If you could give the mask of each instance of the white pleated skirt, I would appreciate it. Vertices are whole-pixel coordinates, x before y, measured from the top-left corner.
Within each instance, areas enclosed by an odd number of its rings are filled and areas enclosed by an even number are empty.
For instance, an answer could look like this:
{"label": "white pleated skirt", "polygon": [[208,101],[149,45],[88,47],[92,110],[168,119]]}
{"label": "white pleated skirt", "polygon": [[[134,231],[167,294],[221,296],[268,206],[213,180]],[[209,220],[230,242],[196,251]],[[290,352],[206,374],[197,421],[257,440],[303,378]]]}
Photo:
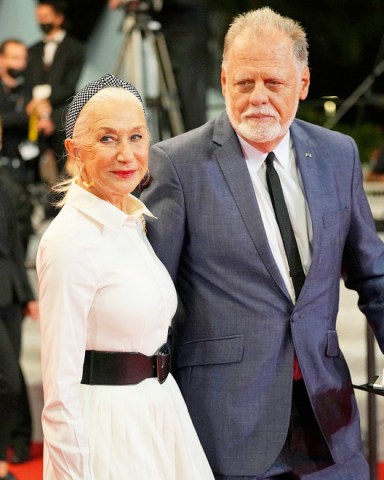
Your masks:
{"label": "white pleated skirt", "polygon": [[[90,451],[92,478],[96,480],[210,480],[215,479],[213,475],[189,415],[182,395],[173,377],[169,375],[166,381],[160,385],[157,379],[147,379],[137,385],[129,386],[81,386],[82,405],[87,431],[90,441]],[[51,468],[50,462],[45,462],[45,479],[56,478],[48,472]]]}

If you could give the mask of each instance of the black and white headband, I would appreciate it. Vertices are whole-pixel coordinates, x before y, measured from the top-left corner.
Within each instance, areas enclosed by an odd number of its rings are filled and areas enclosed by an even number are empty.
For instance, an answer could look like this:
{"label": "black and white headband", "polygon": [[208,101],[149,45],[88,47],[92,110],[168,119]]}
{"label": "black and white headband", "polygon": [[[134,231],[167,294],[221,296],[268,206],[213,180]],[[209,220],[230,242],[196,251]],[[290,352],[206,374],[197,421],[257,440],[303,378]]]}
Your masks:
{"label": "black and white headband", "polygon": [[74,126],[81,111],[85,104],[97,93],[101,90],[110,87],[120,87],[132,93],[141,103],[144,111],[143,101],[138,91],[133,85],[110,74],[106,74],[98,80],[92,81],[80,90],[73,98],[68,108],[66,115],[66,138],[72,138]]}

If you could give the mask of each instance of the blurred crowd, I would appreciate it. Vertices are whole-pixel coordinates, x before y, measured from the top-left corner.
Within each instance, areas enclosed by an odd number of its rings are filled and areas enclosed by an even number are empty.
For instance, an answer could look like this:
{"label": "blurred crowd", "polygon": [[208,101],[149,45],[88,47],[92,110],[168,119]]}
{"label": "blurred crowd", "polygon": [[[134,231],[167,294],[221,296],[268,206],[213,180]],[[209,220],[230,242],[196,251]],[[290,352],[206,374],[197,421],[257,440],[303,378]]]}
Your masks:
{"label": "blurred crowd", "polygon": [[26,251],[32,230],[31,216],[36,200],[44,205],[44,214],[48,219],[54,215],[50,200],[49,187],[56,182],[65,172],[65,160],[63,154],[64,133],[62,127],[62,121],[66,104],[69,98],[74,95],[84,62],[84,46],[66,31],[65,5],[61,1],[40,1],[36,8],[36,19],[41,29],[42,35],[41,40],[29,47],[17,38],[7,38],[0,46],[0,112],[1,130],[0,171],[2,181],[6,183],[13,199],[22,237],[23,244]]}
{"label": "blurred crowd", "polygon": [[0,45],[0,252],[0,279],[2,286],[0,297],[0,377],[2,381],[0,395],[0,409],[4,415],[0,428],[0,478],[10,480],[16,478],[8,471],[7,458],[8,449],[12,447],[11,463],[21,463],[30,460],[30,444],[32,437],[32,420],[27,390],[19,362],[21,343],[22,322],[25,316],[38,320],[39,308],[29,281],[26,269],[26,261],[30,239],[34,232],[33,213],[38,205],[43,212],[42,219],[51,219],[56,213],[51,200],[50,187],[65,174],[65,160],[63,154],[64,133],[62,127],[62,120],[67,100],[74,95],[84,62],[84,46],[66,31],[65,4],[59,1],[41,0],[36,7],[36,19],[41,29],[41,40],[29,47],[17,38],[7,38]]}
{"label": "blurred crowd", "polygon": [[[16,38],[7,38],[0,45],[0,175],[10,192],[14,203],[23,243],[26,253],[33,230],[33,214],[39,206],[38,220],[49,220],[57,214],[50,187],[69,174],[71,170],[64,156],[64,135],[63,124],[66,105],[75,93],[85,61],[85,46],[70,33],[67,20],[68,4],[65,0],[39,0],[35,8],[35,19],[41,30],[41,40],[31,46]],[[167,46],[177,87],[178,99],[184,130],[190,130],[205,123],[207,110],[206,93],[208,89],[208,52],[209,46],[207,18],[208,3],[203,0],[166,0],[159,11],[152,12],[155,19],[160,22]],[[149,2],[110,0],[108,4],[109,9],[141,8],[142,4],[153,4]],[[191,63],[191,58],[200,59]]]}

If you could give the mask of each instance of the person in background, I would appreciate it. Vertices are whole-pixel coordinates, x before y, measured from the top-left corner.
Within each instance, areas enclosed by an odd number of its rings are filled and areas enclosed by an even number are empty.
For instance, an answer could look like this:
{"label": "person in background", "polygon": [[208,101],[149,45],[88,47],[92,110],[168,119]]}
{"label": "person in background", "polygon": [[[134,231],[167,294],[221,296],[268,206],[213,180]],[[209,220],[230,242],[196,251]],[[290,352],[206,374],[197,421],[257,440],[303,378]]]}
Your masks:
{"label": "person in background", "polygon": [[369,182],[384,182],[384,143],[377,148],[372,152],[371,161],[371,170],[366,173],[365,180]]}
{"label": "person in background", "polygon": [[29,118],[26,112],[26,106],[31,98],[31,93],[25,81],[25,71],[27,63],[27,46],[17,38],[9,38],[0,43],[0,114],[1,134],[0,157],[0,175],[11,191],[15,205],[23,247],[26,253],[30,237],[33,232],[31,218],[33,207],[32,199],[28,187],[35,182],[35,161],[38,154],[33,152],[30,156],[27,143]]}
{"label": "person in background", "polygon": [[155,17],[161,24],[171,60],[180,101],[180,106],[185,132],[203,125],[207,119],[208,66],[208,17],[207,0],[163,0],[163,7]]}
{"label": "person in background", "polygon": [[180,103],[180,111],[183,121],[185,132],[200,126],[206,122],[207,115],[208,65],[208,33],[206,0],[165,0],[161,2],[144,1],[136,0],[129,2],[122,0],[108,0],[109,8],[114,9],[126,6],[131,10],[143,8],[161,4],[161,9],[152,13],[152,17],[161,23],[174,74]]}
{"label": "person in background", "polygon": [[32,88],[32,100],[27,107],[28,114],[36,116],[38,136],[41,155],[42,170],[46,164],[51,165],[56,169],[55,182],[63,174],[65,165],[64,154],[64,141],[65,137],[63,129],[64,110],[67,102],[76,92],[76,88],[84,63],[84,47],[79,41],[68,33],[65,26],[66,16],[66,3],[62,0],[40,0],[37,5],[35,11],[37,21],[44,35],[42,40],[31,46],[28,52],[28,62],[26,77]]}
{"label": "person in background", "polygon": [[21,347],[21,324],[25,315],[29,315],[34,319],[38,319],[38,305],[34,298],[24,265],[24,254],[18,231],[18,225],[13,203],[7,189],[4,185],[0,175],[0,280],[1,284],[0,293],[0,409],[1,413],[0,430],[0,480],[11,480],[15,478],[8,470],[8,465],[6,459],[7,449],[11,443],[11,435],[19,402],[20,395],[25,387],[19,364],[19,359]]}
{"label": "person in background", "polygon": [[[24,257],[27,253],[30,238],[33,232],[31,218],[33,210],[33,204],[30,187],[35,181],[34,173],[35,169],[34,163],[37,157],[36,151],[28,143],[28,116],[25,110],[26,106],[30,99],[30,92],[24,78],[27,61],[27,48],[25,44],[16,38],[9,38],[0,43],[0,120],[2,127],[0,158],[0,176],[2,183],[2,188],[6,188],[14,206]],[[17,400],[11,442],[14,449],[12,463],[20,463],[30,459],[29,448],[32,436],[32,420],[27,390],[22,372],[20,369],[20,393]],[[15,328],[20,328],[18,315],[15,321]]]}
{"label": "person in background", "polygon": [[177,304],[176,293],[169,275],[154,253],[145,235],[145,217],[151,215],[142,202],[131,194],[147,172],[149,136],[144,109],[139,92],[130,84],[109,74],[88,84],[76,94],[68,108],[65,146],[78,173],[63,188],[66,192],[62,208],[43,235],[37,252],[37,267],[41,316],[41,350],[44,398],[42,421],[44,436],[44,479],[100,480],[145,479],[168,480],[213,480],[213,476],[177,386],[169,371],[168,329]]}
{"label": "person in background", "polygon": [[384,347],[384,245],[378,236],[363,187],[361,165],[356,144],[351,137],[294,118],[300,102],[306,98],[309,88],[308,46],[305,31],[297,22],[266,7],[240,15],[234,19],[226,35],[222,63],[221,83],[227,111],[198,129],[151,146],[149,166],[152,181],[140,197],[157,218],[148,220],[148,237],[155,251],[169,271],[178,291],[180,307],[174,319],[174,372],[216,479],[369,480],[369,470],[362,448],[359,415],[348,367],[339,346],[336,323],[342,271],[346,287],[357,291],[361,310],[367,318],[382,351]]}

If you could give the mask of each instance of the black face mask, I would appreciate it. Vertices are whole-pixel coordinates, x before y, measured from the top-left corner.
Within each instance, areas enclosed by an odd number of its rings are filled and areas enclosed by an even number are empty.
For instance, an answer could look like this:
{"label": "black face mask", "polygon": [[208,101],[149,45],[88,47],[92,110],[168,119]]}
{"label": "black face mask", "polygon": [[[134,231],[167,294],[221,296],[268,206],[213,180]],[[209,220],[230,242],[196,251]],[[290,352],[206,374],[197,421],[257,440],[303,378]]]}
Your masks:
{"label": "black face mask", "polygon": [[14,79],[20,79],[20,81],[23,77],[24,71],[26,70],[22,69],[7,68],[7,74]]}
{"label": "black face mask", "polygon": [[53,23],[41,23],[39,24],[40,28],[44,34],[49,34],[54,28],[54,27]]}

